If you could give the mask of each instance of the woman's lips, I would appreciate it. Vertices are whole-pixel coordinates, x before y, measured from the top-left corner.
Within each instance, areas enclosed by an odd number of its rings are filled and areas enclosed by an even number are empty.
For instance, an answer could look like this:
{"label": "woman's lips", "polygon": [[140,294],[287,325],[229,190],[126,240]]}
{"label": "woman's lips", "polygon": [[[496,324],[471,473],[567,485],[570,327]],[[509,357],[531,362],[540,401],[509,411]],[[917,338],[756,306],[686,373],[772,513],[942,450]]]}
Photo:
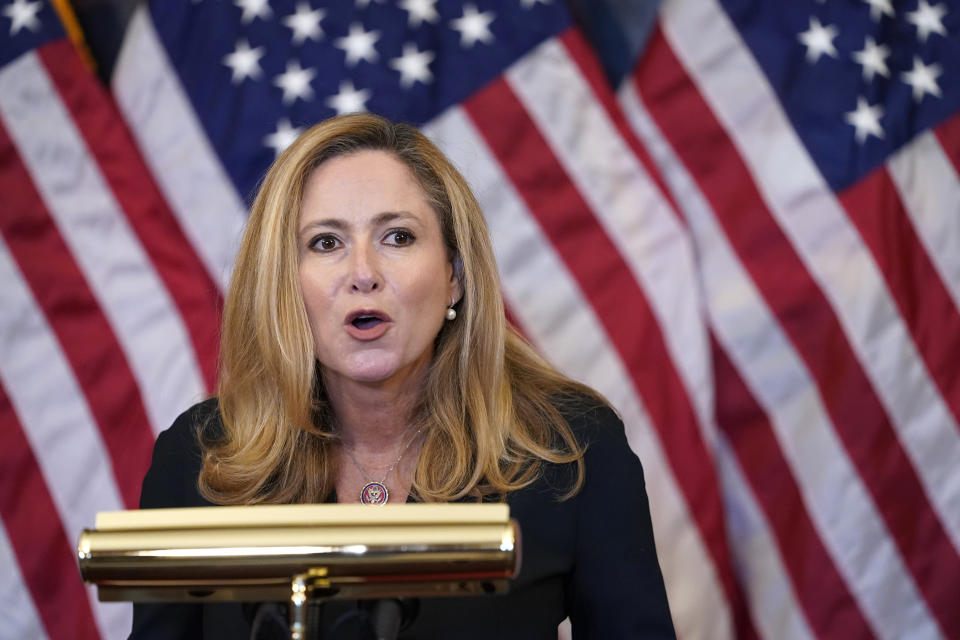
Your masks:
{"label": "woman's lips", "polygon": [[349,314],[346,319],[345,326],[347,333],[357,340],[366,341],[374,340],[382,336],[389,328],[392,323],[391,318],[386,314],[382,312],[374,310],[359,310]]}

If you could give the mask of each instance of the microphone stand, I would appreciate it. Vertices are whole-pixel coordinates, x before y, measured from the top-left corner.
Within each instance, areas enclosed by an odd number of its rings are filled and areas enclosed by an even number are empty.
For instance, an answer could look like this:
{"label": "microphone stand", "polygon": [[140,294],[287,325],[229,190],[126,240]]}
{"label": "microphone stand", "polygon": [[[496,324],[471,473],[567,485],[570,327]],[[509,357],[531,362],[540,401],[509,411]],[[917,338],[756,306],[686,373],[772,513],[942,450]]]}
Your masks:
{"label": "microphone stand", "polygon": [[374,632],[375,640],[396,640],[404,617],[403,603],[397,598],[374,600],[370,612],[371,625]]}
{"label": "microphone stand", "polygon": [[[320,601],[335,594],[337,589],[331,586],[327,578],[327,571],[323,569],[313,569],[306,573],[295,575],[291,582],[290,617],[290,640],[308,640],[313,637],[308,622],[308,604],[311,599]],[[383,598],[372,601],[369,611],[369,618],[376,640],[396,640],[401,626],[412,621],[419,611],[418,601],[395,598]]]}

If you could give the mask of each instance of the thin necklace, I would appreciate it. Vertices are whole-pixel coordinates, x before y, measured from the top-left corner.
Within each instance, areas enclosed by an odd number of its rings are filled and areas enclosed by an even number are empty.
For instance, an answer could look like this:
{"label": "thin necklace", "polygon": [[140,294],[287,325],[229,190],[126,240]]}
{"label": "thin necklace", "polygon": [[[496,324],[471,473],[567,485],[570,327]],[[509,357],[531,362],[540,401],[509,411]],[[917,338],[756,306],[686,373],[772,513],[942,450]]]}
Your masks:
{"label": "thin necklace", "polygon": [[[396,460],[387,470],[381,481],[370,481],[361,489],[360,496],[361,504],[382,505],[387,503],[389,499],[389,491],[386,485],[386,482],[390,474],[399,463],[413,442],[421,432],[422,428],[418,428],[414,434],[403,448]],[[340,445],[347,454],[361,473],[368,478],[373,477],[359,462],[350,449],[344,445]]]}

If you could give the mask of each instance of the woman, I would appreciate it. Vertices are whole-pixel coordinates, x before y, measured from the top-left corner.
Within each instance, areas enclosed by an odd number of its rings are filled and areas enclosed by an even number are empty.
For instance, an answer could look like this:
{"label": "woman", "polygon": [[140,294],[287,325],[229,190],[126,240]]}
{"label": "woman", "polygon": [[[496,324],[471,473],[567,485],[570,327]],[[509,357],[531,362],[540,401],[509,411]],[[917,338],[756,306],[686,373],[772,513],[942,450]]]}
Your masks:
{"label": "woman", "polygon": [[[444,156],[416,129],[371,115],[351,115],[322,122],[301,136],[272,166],[253,205],[225,306],[218,396],[187,411],[158,440],[142,492],[142,508],[218,504],[507,500],[524,533],[523,568],[505,597],[425,599],[404,638],[555,638],[558,622],[570,615],[576,638],[674,637],[654,546],[640,463],[627,447],[621,422],[596,392],[559,374],[506,325],[496,267],[483,216],[465,181]],[[250,632],[238,606],[152,605],[135,607],[134,637],[243,637]],[[353,605],[327,606],[328,627]]]}

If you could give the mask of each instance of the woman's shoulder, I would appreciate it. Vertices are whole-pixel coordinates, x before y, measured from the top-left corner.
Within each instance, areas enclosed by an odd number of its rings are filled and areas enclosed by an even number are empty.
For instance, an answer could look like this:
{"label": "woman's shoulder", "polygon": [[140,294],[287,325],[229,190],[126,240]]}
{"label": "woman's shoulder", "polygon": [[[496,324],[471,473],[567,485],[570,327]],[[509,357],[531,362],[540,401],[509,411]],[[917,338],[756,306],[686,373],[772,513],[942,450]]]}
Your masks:
{"label": "woman's shoulder", "polygon": [[587,445],[599,439],[624,439],[624,425],[615,409],[610,406],[602,397],[588,395],[581,392],[555,397],[553,403],[582,445]]}
{"label": "woman's shoulder", "polygon": [[222,429],[218,398],[214,396],[193,405],[181,413],[170,428],[163,433],[170,432],[171,436],[180,437],[196,437],[198,433],[205,438],[215,437],[221,433]]}
{"label": "woman's shoulder", "polygon": [[211,397],[190,407],[179,415],[170,427],[159,434],[154,449],[154,463],[159,455],[182,459],[188,456],[199,455],[201,448],[201,441],[210,441],[216,439],[222,432],[222,426],[217,398]]}
{"label": "woman's shoulder", "polygon": [[211,398],[194,405],[182,413],[169,428],[160,433],[154,446],[151,464],[143,483],[140,506],[144,508],[199,506],[207,504],[197,491],[197,480],[202,464],[203,455],[201,441],[215,439],[222,430],[218,405],[216,398]]}
{"label": "woman's shoulder", "polygon": [[608,489],[610,483],[616,484],[618,478],[633,478],[642,485],[643,470],[639,458],[628,442],[626,427],[615,409],[601,397],[578,394],[561,400],[557,406],[583,450],[586,476],[585,493],[592,493],[591,487],[603,486]]}

